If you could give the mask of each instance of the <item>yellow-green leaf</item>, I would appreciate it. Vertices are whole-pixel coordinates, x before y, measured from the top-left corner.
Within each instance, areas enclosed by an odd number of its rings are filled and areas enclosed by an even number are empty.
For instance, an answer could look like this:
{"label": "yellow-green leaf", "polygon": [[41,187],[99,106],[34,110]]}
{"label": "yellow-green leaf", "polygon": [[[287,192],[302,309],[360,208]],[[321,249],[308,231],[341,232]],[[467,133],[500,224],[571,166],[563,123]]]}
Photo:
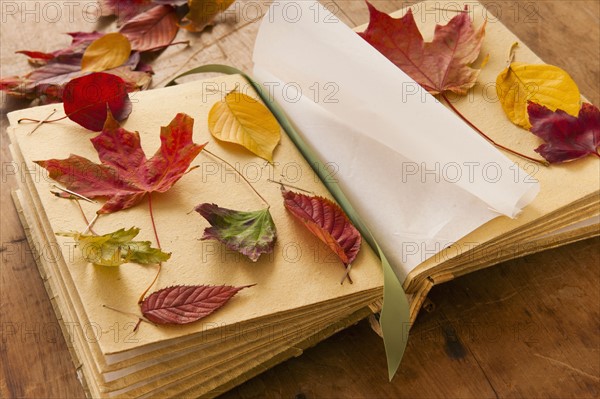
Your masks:
{"label": "yellow-green leaf", "polygon": [[578,87],[571,77],[563,70],[555,66],[543,64],[539,65],[519,63],[513,63],[497,76],[496,88],[499,99],[506,114],[512,122],[526,129],[531,127],[527,111],[527,102],[531,101],[544,106],[552,110],[561,109],[576,117],[581,106],[581,97]]}
{"label": "yellow-green leaf", "polygon": [[89,72],[99,72],[118,67],[128,60],[131,52],[131,44],[127,37],[120,33],[116,32],[107,34],[96,40],[91,43],[84,52],[81,65],[82,71]]}
{"label": "yellow-green leaf", "polygon": [[213,21],[218,14],[226,10],[236,0],[188,0],[189,11],[182,21],[181,27],[189,31],[196,32],[200,32],[213,23]]}
{"label": "yellow-green leaf", "polygon": [[170,254],[162,252],[160,249],[152,248],[150,241],[132,241],[138,234],[140,230],[137,228],[131,228],[127,230],[121,229],[111,233],[103,235],[89,235],[78,233],[56,233],[60,236],[72,237],[76,240],[84,259],[91,263],[101,266],[118,266],[124,263],[155,264],[168,260],[170,258]]}
{"label": "yellow-green leaf", "polygon": [[239,92],[232,92],[213,106],[209,114],[209,130],[214,137],[220,140],[241,145],[262,158],[272,162],[274,150],[280,141],[281,135],[280,127],[276,119],[264,105],[255,99]]}

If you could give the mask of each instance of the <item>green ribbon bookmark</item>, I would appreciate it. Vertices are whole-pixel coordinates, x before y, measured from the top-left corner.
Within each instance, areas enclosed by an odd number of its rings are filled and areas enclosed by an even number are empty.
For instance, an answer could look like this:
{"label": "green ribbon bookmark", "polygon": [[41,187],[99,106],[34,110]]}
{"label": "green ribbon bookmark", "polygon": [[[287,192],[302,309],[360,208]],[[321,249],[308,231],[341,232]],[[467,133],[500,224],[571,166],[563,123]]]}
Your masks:
{"label": "green ribbon bookmark", "polygon": [[369,244],[378,254],[381,260],[384,278],[383,305],[379,321],[382,329],[387,361],[390,382],[398,369],[406,347],[410,323],[409,304],[401,283],[398,279],[380,247],[369,230],[354,209],[337,183],[326,175],[327,170],[322,163],[294,128],[281,108],[265,94],[264,88],[257,82],[241,71],[231,66],[216,64],[211,64],[192,69],[172,79],[166,86],[172,86],[177,84],[176,80],[185,76],[204,73],[221,73],[231,75],[235,74],[243,76],[253,87],[278,121],[284,130],[311,165],[314,170],[328,189]]}

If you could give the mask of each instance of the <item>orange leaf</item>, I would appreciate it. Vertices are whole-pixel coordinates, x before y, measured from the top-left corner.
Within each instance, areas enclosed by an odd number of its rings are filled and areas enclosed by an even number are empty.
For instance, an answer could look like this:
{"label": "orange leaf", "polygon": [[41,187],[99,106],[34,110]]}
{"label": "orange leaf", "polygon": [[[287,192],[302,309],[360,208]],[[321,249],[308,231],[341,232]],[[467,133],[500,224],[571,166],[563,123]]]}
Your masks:
{"label": "orange leaf", "polygon": [[89,45],[85,51],[81,63],[81,70],[87,72],[99,72],[118,67],[128,60],[131,53],[131,45],[128,39],[121,33],[116,32],[107,34],[96,40]]}

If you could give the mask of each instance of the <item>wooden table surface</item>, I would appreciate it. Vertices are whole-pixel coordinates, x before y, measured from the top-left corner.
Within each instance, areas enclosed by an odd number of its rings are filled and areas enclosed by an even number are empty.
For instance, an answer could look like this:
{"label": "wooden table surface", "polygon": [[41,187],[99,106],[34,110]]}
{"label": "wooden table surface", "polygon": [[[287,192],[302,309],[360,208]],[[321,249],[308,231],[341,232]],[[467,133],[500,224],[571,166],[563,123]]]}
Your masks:
{"label": "wooden table surface", "polygon": [[[435,307],[431,312],[422,312],[413,328],[399,374],[388,384],[382,342],[364,321],[334,336],[296,358],[279,365],[226,394],[224,398],[297,398],[394,397],[418,398],[451,397],[469,398],[518,397],[595,398],[600,396],[600,239],[592,239],[502,264],[458,279],[435,288],[429,296]],[[5,129],[7,112],[28,106],[28,102],[5,97],[2,93],[2,168],[1,201],[0,392],[2,397],[69,398],[83,396],[73,365],[10,198],[15,179],[4,172],[9,159]],[[560,66],[571,74],[584,94],[597,106],[600,102],[600,1],[483,1],[496,16],[547,62]],[[114,29],[114,23],[94,18],[94,2],[13,1],[1,0],[1,76],[22,74],[30,70],[25,57],[13,53],[20,49],[52,51],[68,43],[68,38],[60,33],[81,30]],[[156,72],[152,87],[160,87],[171,77],[194,66],[215,62],[230,64],[251,71],[251,54],[257,27],[258,4],[263,11],[267,2],[238,2],[237,8],[209,32],[193,35],[180,32],[180,36],[192,39],[191,47],[170,47],[152,63]],[[368,21],[367,8],[361,0],[323,1],[336,8],[336,15],[353,27]],[[374,1],[378,8],[390,12],[408,4],[404,1]]]}

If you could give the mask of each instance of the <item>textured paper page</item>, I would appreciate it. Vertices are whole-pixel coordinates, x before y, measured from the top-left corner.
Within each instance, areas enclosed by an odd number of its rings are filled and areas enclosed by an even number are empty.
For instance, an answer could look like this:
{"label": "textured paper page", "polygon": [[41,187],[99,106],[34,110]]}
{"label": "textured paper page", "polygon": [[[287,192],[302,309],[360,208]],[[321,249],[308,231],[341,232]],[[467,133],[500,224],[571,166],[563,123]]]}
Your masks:
{"label": "textured paper page", "polygon": [[[195,119],[194,141],[198,143],[210,142],[208,148],[238,167],[270,203],[279,238],[274,254],[254,263],[225,250],[219,242],[198,240],[207,224],[198,214],[186,214],[201,202],[213,202],[232,209],[255,210],[263,206],[241,179],[233,172],[208,156],[200,154],[193,165],[200,165],[199,169],[187,175],[166,194],[154,196],[155,216],[164,250],[172,252],[172,257],[164,266],[154,290],[174,284],[220,284],[241,285],[257,283],[256,287],[242,291],[226,306],[202,322],[186,326],[140,329],[134,342],[114,339],[110,334],[101,334],[98,343],[103,353],[113,353],[234,323],[250,320],[382,287],[381,263],[368,245],[364,244],[352,272],[356,284],[339,284],[344,269],[318,241],[297,224],[284,209],[279,186],[267,181],[276,178],[325,196],[327,192],[285,134],[275,154],[275,165],[270,165],[246,151],[235,146],[215,142],[207,131],[207,115],[212,105],[221,98],[221,93],[232,89],[237,85],[251,95],[252,91],[241,77],[232,76],[148,92],[135,93],[133,112],[124,125],[126,129],[139,131],[146,154],[151,154],[158,148],[160,126],[166,126],[178,112],[186,112]],[[23,116],[44,119],[56,105],[19,111],[9,114],[15,137],[25,159],[22,169],[33,172],[36,190],[54,231],[84,230],[85,225],[75,206],[50,194],[53,181],[31,161],[53,158],[67,158],[72,152],[97,162],[97,155],[89,140],[95,135],[67,120],[42,126],[32,135],[27,135],[32,125],[19,125],[15,122]],[[107,330],[117,320],[128,320],[101,306],[105,305],[137,313],[137,298],[154,276],[156,268],[129,264],[116,268],[99,268],[86,263],[68,239],[57,238],[83,307],[92,322]],[[123,227],[137,226],[143,229],[137,239],[154,241],[146,202],[131,209],[99,218],[95,228],[97,232],[108,232]],[[98,204],[82,204],[90,218],[98,208]]]}
{"label": "textured paper page", "polygon": [[325,161],[330,163],[349,199],[371,228],[402,279],[418,264],[488,221],[500,215],[515,217],[535,196],[539,188],[536,182],[430,95],[426,93],[410,78],[317,2],[279,2],[273,5],[261,25],[254,52],[255,74],[290,116],[305,139]]}

